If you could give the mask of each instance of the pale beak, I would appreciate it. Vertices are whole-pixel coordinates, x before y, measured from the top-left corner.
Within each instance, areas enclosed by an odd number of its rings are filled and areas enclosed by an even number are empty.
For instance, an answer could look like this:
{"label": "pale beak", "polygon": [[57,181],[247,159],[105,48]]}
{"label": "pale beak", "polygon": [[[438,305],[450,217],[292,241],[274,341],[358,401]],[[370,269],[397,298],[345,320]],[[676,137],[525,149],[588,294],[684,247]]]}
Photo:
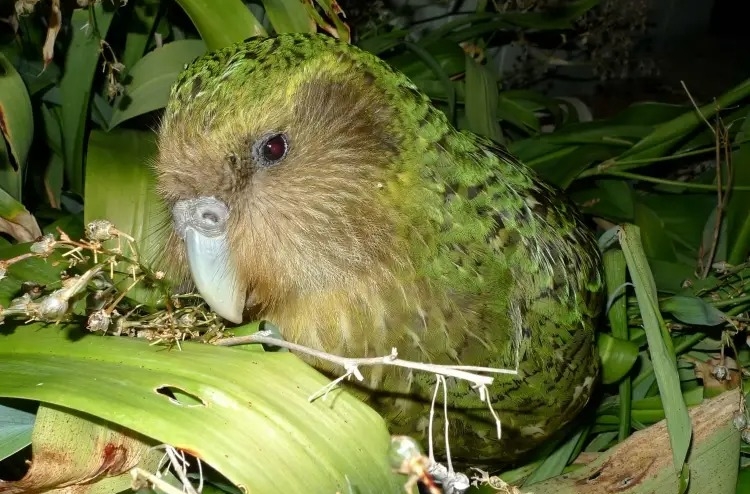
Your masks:
{"label": "pale beak", "polygon": [[175,229],[178,234],[185,242],[188,263],[196,288],[214,312],[233,323],[241,323],[246,297],[245,289],[240,285],[229,248],[227,226],[229,215],[229,209],[225,203],[214,197],[200,197],[178,201],[174,206],[172,211]]}

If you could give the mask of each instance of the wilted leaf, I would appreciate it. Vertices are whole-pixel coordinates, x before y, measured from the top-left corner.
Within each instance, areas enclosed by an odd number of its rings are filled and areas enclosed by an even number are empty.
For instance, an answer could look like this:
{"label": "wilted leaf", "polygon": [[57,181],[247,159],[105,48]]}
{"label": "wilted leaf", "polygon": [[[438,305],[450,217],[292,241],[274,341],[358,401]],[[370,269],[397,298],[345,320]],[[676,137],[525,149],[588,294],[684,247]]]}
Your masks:
{"label": "wilted leaf", "polygon": [[[736,361],[730,357],[718,358],[712,358],[706,361],[703,361],[690,356],[684,356],[685,360],[692,362],[695,366],[695,376],[703,382],[704,396],[709,397],[716,396],[726,391],[737,388],[741,384],[740,373]],[[716,374],[717,370],[717,366],[723,367],[727,373],[722,379],[718,379]]]}
{"label": "wilted leaf", "polygon": [[316,0],[316,2],[321,8],[325,15],[333,22],[333,27],[319,15],[312,1],[305,1],[303,2],[310,16],[315,19],[318,25],[324,30],[333,36],[346,42],[351,42],[351,31],[349,26],[342,20],[340,16],[346,16],[336,0]]}
{"label": "wilted leaf", "polygon": [[111,424],[107,424],[93,417],[85,417],[57,407],[40,406],[36,418],[32,439],[33,456],[29,470],[21,480],[2,483],[2,492],[8,494],[20,494],[30,492],[43,492],[54,489],[75,487],[75,492],[87,494],[113,492],[119,492],[130,487],[132,480],[128,472],[131,468],[138,466],[148,471],[155,471],[163,452],[149,449],[156,444],[152,441],[146,442],[139,435]]}
{"label": "wilted leaf", "polygon": [[28,211],[24,206],[13,198],[2,189],[0,189],[0,231],[8,234],[20,242],[28,242],[33,240],[41,235],[41,231],[35,218]]}
{"label": "wilted leaf", "polygon": [[62,24],[62,14],[60,8],[60,0],[51,0],[50,5],[50,13],[47,24],[47,36],[42,50],[45,67],[54,59],[54,48],[56,40]]}

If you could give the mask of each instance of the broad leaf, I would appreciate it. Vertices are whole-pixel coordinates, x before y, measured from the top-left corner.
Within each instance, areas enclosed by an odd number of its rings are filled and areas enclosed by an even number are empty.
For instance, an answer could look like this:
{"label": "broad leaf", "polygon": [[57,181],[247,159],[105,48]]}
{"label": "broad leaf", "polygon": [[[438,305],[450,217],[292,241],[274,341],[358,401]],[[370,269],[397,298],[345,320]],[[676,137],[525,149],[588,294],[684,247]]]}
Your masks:
{"label": "broad leaf", "polygon": [[201,458],[234,483],[249,492],[350,492],[371,493],[396,492],[404,479],[393,476],[388,461],[389,436],[383,420],[369,407],[343,390],[331,391],[327,399],[307,400],[329,381],[289,352],[251,352],[202,344],[182,343],[182,349],[153,346],[142,340],[84,334],[70,326],[39,325],[13,326],[6,322],[0,334],[0,396],[36,400],[83,412],[143,434],[156,441],[175,446]]}

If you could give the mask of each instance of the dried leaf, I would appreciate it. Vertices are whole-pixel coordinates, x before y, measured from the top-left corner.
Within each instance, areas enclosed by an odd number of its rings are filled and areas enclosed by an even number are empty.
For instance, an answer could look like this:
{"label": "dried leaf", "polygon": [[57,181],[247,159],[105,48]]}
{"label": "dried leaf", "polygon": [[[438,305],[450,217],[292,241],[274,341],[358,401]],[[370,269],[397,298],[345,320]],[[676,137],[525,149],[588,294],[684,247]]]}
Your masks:
{"label": "dried leaf", "polygon": [[62,23],[62,17],[60,7],[60,0],[52,0],[50,7],[50,16],[48,23],[47,35],[42,50],[45,69],[54,57],[54,45]]}

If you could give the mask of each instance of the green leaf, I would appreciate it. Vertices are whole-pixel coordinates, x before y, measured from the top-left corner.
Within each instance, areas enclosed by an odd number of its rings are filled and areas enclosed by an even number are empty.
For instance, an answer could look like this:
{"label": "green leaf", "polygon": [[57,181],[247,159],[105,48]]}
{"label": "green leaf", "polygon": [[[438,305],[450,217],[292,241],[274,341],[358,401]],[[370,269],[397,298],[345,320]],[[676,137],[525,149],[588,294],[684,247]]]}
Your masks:
{"label": "green leaf", "polygon": [[106,35],[114,15],[110,1],[97,3],[92,8],[73,10],[70,29],[72,39],[66,53],[65,69],[59,84],[63,104],[61,106],[61,122],[65,168],[70,190],[82,196],[84,195],[83,149],[93,81],[101,51],[101,39]]}
{"label": "green leaf", "polygon": [[[607,314],[613,337],[623,341],[627,341],[636,348],[635,356],[626,373],[630,370],[638,359],[639,353],[639,345],[632,341],[628,324],[627,307],[627,265],[623,252],[618,249],[608,249],[603,254],[605,281],[607,291],[608,309]],[[619,425],[617,436],[619,441],[623,441],[630,435],[631,427],[632,379],[623,373],[619,387],[619,409],[618,413]],[[612,378],[619,374],[611,369],[607,372],[605,364],[603,373],[608,377]],[[622,365],[623,370],[626,365]]]}
{"label": "green leaf", "polygon": [[[0,52],[0,131],[5,141],[0,143],[0,188],[4,189],[14,199],[20,200],[23,182],[23,173],[34,134],[33,115],[31,103],[27,89],[20,75],[6,57]],[[5,142],[8,144],[14,162],[10,161],[5,153]]]}
{"label": "green leaf", "polygon": [[672,452],[672,456],[675,472],[681,471],[688,453],[692,435],[692,429],[689,415],[681,391],[674,349],[671,339],[658,308],[656,287],[641,243],[639,227],[627,224],[621,227],[618,235],[633,283],[647,338],[657,383],[663,401]]}
{"label": "green leaf", "polygon": [[[40,55],[40,51],[33,51],[33,58],[27,58],[21,43],[16,44],[12,44],[0,45],[0,50],[17,70],[23,81],[30,96],[34,96],[53,85],[59,80],[60,74],[60,69],[53,61],[45,66],[43,59]],[[36,45],[33,40],[26,39],[23,41],[30,42],[31,46],[41,46],[41,43]],[[29,35],[28,31],[24,34]]]}
{"label": "green leaf", "polygon": [[[158,259],[164,244],[163,226],[166,212],[154,188],[154,178],[148,163],[156,156],[155,133],[135,130],[116,129],[110,132],[92,131],[87,151],[86,174],[87,185],[85,198],[84,223],[99,219],[109,220],[120,230],[139,240],[141,258],[145,261]],[[151,307],[156,305],[159,295],[137,286],[127,295]]]}
{"label": "green leaf", "polygon": [[[427,81],[437,82],[438,78],[434,70],[427,64],[423,58],[414,56],[413,52],[407,52],[394,56],[389,57],[385,59],[389,65],[403,73],[421,87]],[[445,42],[441,42],[430,45],[426,50],[434,61],[441,67],[444,72],[450,76],[462,73],[466,70],[466,62],[465,53],[460,46],[454,43]],[[443,94],[441,96],[444,100],[447,96]]]}
{"label": "green leaf", "polygon": [[706,125],[704,118],[708,119],[712,117],[721,109],[730,107],[750,95],[750,78],[734,88],[726,92],[714,101],[703,106],[696,110],[689,111],[667,122],[657,126],[650,134],[620,156],[617,160],[656,158],[665,154],[687,135],[695,130],[700,126]]}
{"label": "green leaf", "polygon": [[592,163],[599,162],[608,158],[614,153],[611,145],[586,145],[584,146],[570,146],[556,155],[554,154],[527,161],[527,165],[535,169],[542,177],[564,189],[568,187],[580,174],[584,170],[589,167]]}
{"label": "green leaf", "polygon": [[510,23],[522,28],[546,31],[548,30],[569,29],[573,28],[573,21],[577,20],[587,12],[600,3],[601,0],[575,0],[562,3],[555,8],[542,9],[541,12],[530,11],[518,12],[508,12],[501,14],[503,19]]}
{"label": "green leaf", "polygon": [[625,376],[633,367],[638,357],[639,351],[639,347],[631,341],[613,337],[605,333],[600,333],[597,337],[597,342],[599,350],[599,354],[602,361],[602,382],[605,384],[611,384],[617,382]]}
{"label": "green leaf", "polygon": [[623,180],[597,180],[594,187],[581,190],[571,195],[575,202],[580,205],[583,211],[591,215],[600,216],[616,222],[633,220],[635,206],[632,188],[629,183]]}
{"label": "green leaf", "polygon": [[[0,460],[4,459],[19,451],[30,444],[35,418],[34,414],[19,408],[11,407],[6,404],[0,403]],[[10,400],[2,400],[6,403],[11,403]]]}
{"label": "green leaf", "polygon": [[157,20],[160,16],[160,0],[142,0],[137,2],[133,2],[132,8],[129,14],[130,16],[124,48],[120,61],[125,67],[124,73],[128,75],[135,65],[143,56],[147,48],[153,37]]}
{"label": "green leaf", "polygon": [[526,132],[532,133],[536,133],[540,132],[540,127],[539,118],[535,115],[534,110],[523,104],[529,101],[513,97],[506,92],[503,92],[498,95],[497,102],[497,117],[502,121],[509,123]]}
{"label": "green leaf", "polygon": [[260,23],[241,0],[224,0],[220,2],[213,0],[176,0],[192,21],[210,51],[219,49],[254,36],[267,36],[265,30]]}
{"label": "green leaf", "polygon": [[[51,285],[60,281],[60,273],[66,267],[67,263],[61,263],[62,258],[56,253],[45,260],[38,257],[32,257],[13,264],[9,266],[6,275],[0,282],[0,306],[7,307],[12,299],[20,295],[20,287],[23,282],[30,281],[44,285]],[[0,249],[0,259],[7,260],[16,256],[28,253],[30,249],[31,243],[9,245]]]}
{"label": "green leaf", "polygon": [[684,114],[691,109],[683,105],[679,105],[656,102],[638,102],[633,104],[612,118],[608,120],[608,123],[624,125],[655,126],[667,122]]}
{"label": "green leaf", "polygon": [[496,142],[502,144],[504,139],[497,117],[498,99],[498,90],[497,81],[486,65],[480,65],[467,54],[465,58],[466,73],[465,88],[465,110],[469,129],[475,133],[491,139]]}
{"label": "green leaf", "polygon": [[109,125],[110,130],[126,120],[166,106],[171,87],[186,64],[206,52],[206,44],[201,40],[181,40],[169,43],[146,54],[129,72],[130,81],[125,88],[123,95],[115,103],[115,110]]}
{"label": "green leaf", "polygon": [[[739,264],[745,261],[750,251],[750,216],[748,212],[748,204],[750,204],[750,191],[732,190],[726,206],[725,219],[729,249],[727,261],[731,264]],[[750,109],[735,139],[735,143],[742,142],[737,150],[733,152],[731,157],[733,174],[733,181],[734,185],[750,186],[750,135]]]}
{"label": "green leaf", "polygon": [[716,199],[714,194],[694,194],[670,194],[667,201],[662,194],[639,194],[638,203],[649,209],[659,220],[663,227],[661,237],[671,240],[674,250],[692,259],[698,259],[700,246],[705,226],[713,209],[715,209]]}
{"label": "green leaf", "polygon": [[669,261],[675,260],[675,256],[674,247],[670,239],[664,235],[664,224],[662,218],[650,208],[641,202],[636,202],[634,210],[634,221],[639,228],[639,232],[643,232],[642,241],[643,248],[649,259],[657,259]]}
{"label": "green leaf", "polygon": [[139,246],[148,241],[148,235],[156,225],[160,201],[154,190],[153,176],[148,164],[157,152],[154,132],[119,129],[111,132],[92,131],[87,151],[87,184],[91,185],[85,196],[84,222],[105,218],[113,222],[118,228],[139,240]]}
{"label": "green leaf", "polygon": [[308,15],[306,8],[300,0],[263,0],[262,2],[266,13],[276,33],[295,33],[293,32],[311,33],[316,31],[316,24]]}
{"label": "green leaf", "polygon": [[[289,352],[260,353],[188,342],[170,351],[142,340],[86,335],[69,326],[33,325],[13,328],[13,332],[0,334],[0,396],[36,400],[83,412],[130,429],[162,443],[173,445],[196,455],[246,492],[347,492],[372,493],[395,492],[403,488],[404,479],[393,475],[388,461],[389,435],[382,419],[365,404],[343,390],[332,391],[327,400],[307,400],[330,381]],[[169,397],[171,389],[189,395],[200,403],[195,407]]]}
{"label": "green leaf", "polygon": [[572,458],[573,453],[578,450],[579,444],[586,429],[581,429],[569,438],[540,464],[540,465],[524,482],[524,487],[529,486],[535,483],[544,481],[562,473]]}
{"label": "green leaf", "polygon": [[702,299],[697,297],[676,295],[664,300],[661,304],[661,309],[672,314],[680,321],[688,324],[708,326],[714,326],[725,323],[727,319],[725,314]]}

